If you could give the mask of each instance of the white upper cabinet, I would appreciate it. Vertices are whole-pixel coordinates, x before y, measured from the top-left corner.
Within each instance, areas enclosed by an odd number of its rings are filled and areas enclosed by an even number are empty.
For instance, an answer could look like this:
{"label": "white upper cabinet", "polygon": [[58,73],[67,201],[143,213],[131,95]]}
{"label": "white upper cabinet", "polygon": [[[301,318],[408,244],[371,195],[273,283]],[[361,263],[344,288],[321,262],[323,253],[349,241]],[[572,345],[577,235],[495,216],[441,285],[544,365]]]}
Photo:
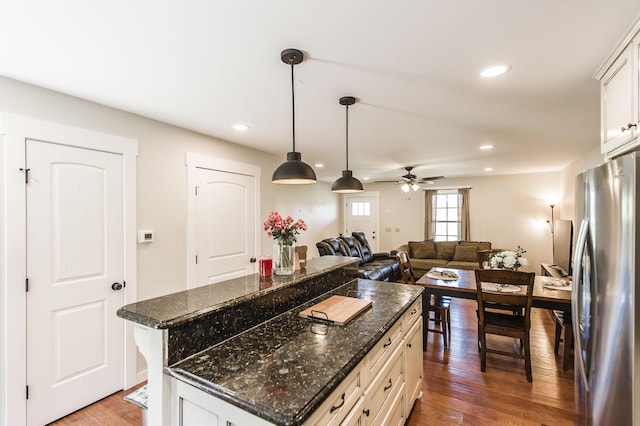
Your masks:
{"label": "white upper cabinet", "polygon": [[618,45],[595,77],[600,80],[601,86],[601,152],[608,158],[624,153],[639,146],[640,105],[639,86],[640,73],[639,68],[640,32],[640,19],[630,32]]}

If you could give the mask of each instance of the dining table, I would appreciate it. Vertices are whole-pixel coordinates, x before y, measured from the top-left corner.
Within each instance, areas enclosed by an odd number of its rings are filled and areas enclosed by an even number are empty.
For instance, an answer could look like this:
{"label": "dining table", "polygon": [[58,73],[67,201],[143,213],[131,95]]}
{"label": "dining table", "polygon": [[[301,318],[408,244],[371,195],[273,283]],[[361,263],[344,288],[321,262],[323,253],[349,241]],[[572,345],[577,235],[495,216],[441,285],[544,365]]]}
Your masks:
{"label": "dining table", "polygon": [[[477,290],[475,274],[475,270],[466,270],[447,268],[433,268],[417,280],[416,284],[424,287],[425,291],[422,298],[423,312],[428,313],[431,295],[437,297],[446,296],[458,298],[477,300]],[[536,275],[532,298],[532,307],[553,310],[562,310],[570,319],[571,311],[571,295],[570,286],[563,287],[554,285],[557,280],[550,277]],[[423,315],[424,329],[428,329],[428,315]],[[423,350],[426,350],[426,343],[427,339],[423,339]],[[444,275],[439,278],[432,278],[434,275]],[[437,273],[445,272],[445,274],[437,274]],[[435,271],[435,274],[430,273]]]}

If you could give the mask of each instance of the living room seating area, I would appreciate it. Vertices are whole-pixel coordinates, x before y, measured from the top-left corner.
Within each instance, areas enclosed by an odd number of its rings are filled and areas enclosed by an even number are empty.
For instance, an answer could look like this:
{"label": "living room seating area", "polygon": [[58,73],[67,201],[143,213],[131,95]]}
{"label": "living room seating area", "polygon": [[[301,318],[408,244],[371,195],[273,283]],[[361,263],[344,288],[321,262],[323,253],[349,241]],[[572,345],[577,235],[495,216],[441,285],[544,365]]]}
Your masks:
{"label": "living room seating area", "polygon": [[358,257],[361,259],[358,267],[358,275],[360,278],[381,281],[396,281],[400,279],[400,270],[395,254],[391,254],[386,252],[373,252],[364,232],[353,232],[352,235],[342,235],[336,238],[328,238],[316,243],[317,248],[320,256],[331,255]]}
{"label": "living room seating area", "polygon": [[441,241],[426,240],[422,241],[410,241],[406,244],[399,247],[391,252],[392,255],[400,251],[407,251],[416,277],[420,277],[433,267],[444,267],[458,269],[473,270],[478,268],[481,252],[491,251],[491,242],[463,241]]}

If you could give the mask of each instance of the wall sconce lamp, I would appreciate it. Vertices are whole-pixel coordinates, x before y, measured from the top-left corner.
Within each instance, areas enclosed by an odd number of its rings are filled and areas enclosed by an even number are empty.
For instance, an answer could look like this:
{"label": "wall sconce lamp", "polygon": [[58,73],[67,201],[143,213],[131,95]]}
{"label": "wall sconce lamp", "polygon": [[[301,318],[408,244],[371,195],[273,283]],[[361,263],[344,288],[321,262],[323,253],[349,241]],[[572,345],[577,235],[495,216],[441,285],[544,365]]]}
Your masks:
{"label": "wall sconce lamp", "polygon": [[552,237],[552,250],[553,262],[555,262],[555,240],[554,235],[555,231],[554,212],[554,210],[555,204],[549,204],[549,205],[551,209],[551,221],[547,220],[547,223],[549,223]]}

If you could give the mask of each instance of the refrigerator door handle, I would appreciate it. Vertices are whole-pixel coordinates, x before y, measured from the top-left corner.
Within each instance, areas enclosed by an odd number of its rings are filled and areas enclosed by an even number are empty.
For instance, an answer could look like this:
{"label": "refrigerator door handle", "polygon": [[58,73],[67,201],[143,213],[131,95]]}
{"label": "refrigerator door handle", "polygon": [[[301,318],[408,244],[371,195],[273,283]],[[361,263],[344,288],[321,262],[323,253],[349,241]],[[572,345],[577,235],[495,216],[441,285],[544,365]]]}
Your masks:
{"label": "refrigerator door handle", "polygon": [[576,361],[578,365],[578,369],[586,390],[589,391],[589,383],[587,379],[586,367],[583,358],[582,337],[580,333],[579,312],[579,295],[581,291],[580,287],[583,279],[583,259],[584,253],[587,247],[587,241],[589,234],[589,221],[585,217],[581,223],[576,244],[576,250],[574,256],[574,264],[572,282],[575,284],[572,292],[572,317],[574,340],[576,355]]}

